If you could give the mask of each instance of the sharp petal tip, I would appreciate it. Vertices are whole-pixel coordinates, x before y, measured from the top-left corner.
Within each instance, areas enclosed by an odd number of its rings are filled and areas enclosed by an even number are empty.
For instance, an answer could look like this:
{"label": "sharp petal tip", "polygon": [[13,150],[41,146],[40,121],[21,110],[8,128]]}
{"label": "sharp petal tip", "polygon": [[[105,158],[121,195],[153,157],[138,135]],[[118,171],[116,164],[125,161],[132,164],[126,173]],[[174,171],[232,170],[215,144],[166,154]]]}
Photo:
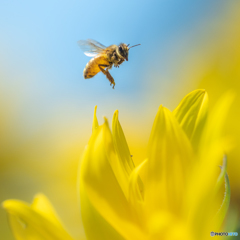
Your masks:
{"label": "sharp petal tip", "polygon": [[161,111],[164,110],[165,107],[161,104],[162,105],[160,105],[158,110],[160,111],[161,109]]}
{"label": "sharp petal tip", "polygon": [[34,199],[45,198],[45,195],[43,193],[39,192],[40,193],[36,193],[34,196]]}
{"label": "sharp petal tip", "polygon": [[118,118],[119,111],[117,109],[114,113],[114,116]]}
{"label": "sharp petal tip", "polygon": [[8,209],[11,204],[11,200],[6,200],[4,201],[3,201],[1,205],[3,209],[4,208],[6,211]]}
{"label": "sharp petal tip", "polygon": [[104,116],[103,115],[104,123],[105,124],[109,125],[108,124],[108,119]]}
{"label": "sharp petal tip", "polygon": [[2,208],[6,209],[5,204],[6,201],[3,201],[1,204]]}
{"label": "sharp petal tip", "polygon": [[96,115],[97,108],[97,104],[94,108],[94,114]]}

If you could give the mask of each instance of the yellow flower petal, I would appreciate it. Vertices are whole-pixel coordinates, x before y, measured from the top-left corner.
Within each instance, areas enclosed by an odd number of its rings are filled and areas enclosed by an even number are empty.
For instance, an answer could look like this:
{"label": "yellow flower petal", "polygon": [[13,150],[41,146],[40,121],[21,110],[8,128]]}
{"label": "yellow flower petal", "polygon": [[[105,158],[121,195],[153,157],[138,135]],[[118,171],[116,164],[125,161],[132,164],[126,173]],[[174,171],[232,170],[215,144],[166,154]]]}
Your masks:
{"label": "yellow flower petal", "polygon": [[118,110],[116,110],[113,116],[112,125],[112,130],[114,146],[119,157],[120,157],[121,163],[128,176],[130,175],[132,171],[135,167],[133,162],[131,156],[126,139],[124,135],[123,131],[118,119]]}
{"label": "yellow flower petal", "polygon": [[208,96],[205,90],[196,90],[186,95],[177,107],[173,112],[173,113],[177,119],[180,125],[194,145],[194,148],[197,148],[201,133],[206,122],[208,110]]}
{"label": "yellow flower petal", "polygon": [[[119,239],[120,235],[124,239],[146,239],[137,226],[138,221],[131,211],[130,205],[124,193],[124,189],[128,190],[128,184],[125,178],[122,174],[122,169],[119,165],[117,156],[114,147],[111,133],[107,122],[105,118],[105,123],[93,132],[91,138],[83,156],[80,173],[80,191],[81,199],[85,199],[81,204],[81,209],[85,208],[83,215],[83,221],[86,231],[86,236],[93,240],[93,230],[86,226],[89,224],[88,220],[91,215],[95,216],[94,211],[97,211],[105,220],[109,227],[103,228],[104,229],[95,229],[97,235],[98,230],[99,230],[99,239],[101,239],[101,232],[106,231],[102,236],[108,236],[108,231],[110,226],[111,227],[117,231],[110,231],[116,235],[110,236],[104,239]],[[98,219],[92,219],[96,225],[99,224]]]}
{"label": "yellow flower petal", "polygon": [[[223,138],[222,132],[227,116],[228,118],[228,113],[231,105],[235,96],[232,92],[227,92],[226,94],[222,96],[216,104],[213,110],[211,113],[208,123],[204,130],[203,135],[201,139],[200,146],[201,150],[205,150],[206,149],[214,143],[221,141]],[[224,152],[224,150],[228,150],[229,146],[222,146]],[[201,151],[202,153],[205,151]]]}
{"label": "yellow flower petal", "polygon": [[97,108],[97,106],[95,106],[94,111],[93,121],[92,130],[93,131],[99,127],[99,126],[96,114]]}
{"label": "yellow flower petal", "polygon": [[34,210],[43,216],[45,216],[47,219],[60,227],[64,226],[63,225],[60,221],[60,220],[52,205],[48,199],[44,194],[37,194],[34,198],[32,205],[31,205],[33,209]]}
{"label": "yellow flower petal", "polygon": [[[222,164],[222,160],[226,150],[228,149],[223,138],[221,133],[224,122],[227,116],[228,111],[233,99],[232,93],[228,93],[219,100],[211,114],[209,116],[209,120],[206,125],[203,132],[201,139],[199,143],[199,148],[200,150],[198,156],[198,163],[192,170],[192,175],[189,182],[188,189],[185,200],[186,208],[190,210],[189,220],[193,226],[197,226],[201,223],[202,228],[209,226],[219,226],[219,222],[213,222],[212,220],[215,215],[215,211],[217,211],[221,204],[221,199],[215,199],[214,196],[216,184],[219,173],[218,166]],[[208,212],[209,217],[207,222],[205,218],[205,212]]]}
{"label": "yellow flower petal", "polygon": [[[142,208],[142,206],[144,202],[144,195],[142,191],[140,190],[138,181],[139,177],[139,173],[145,165],[147,161],[148,160],[145,160],[137,167],[133,170],[130,176],[129,189],[129,200],[133,207],[137,208],[137,211],[140,204],[140,208]],[[143,209],[139,210],[141,211]]]}
{"label": "yellow flower petal", "polygon": [[[116,110],[113,116],[112,125],[113,142],[118,158],[119,166],[123,169],[119,169],[116,171],[121,171],[125,176],[126,180],[129,181],[130,175],[134,169],[135,167],[134,163],[132,159],[128,145],[124,134],[122,128],[118,119],[118,110]],[[138,183],[138,187],[140,192],[143,193],[143,184],[139,176],[138,177],[137,179]],[[127,199],[128,199],[128,195],[126,194]]]}
{"label": "yellow flower petal", "polygon": [[182,221],[182,219],[175,217],[177,216],[173,214],[169,211],[163,210],[159,212],[156,212],[153,214],[148,222],[151,234],[149,238],[149,240],[156,240],[160,239],[173,240],[197,240],[196,235],[193,239],[193,235],[191,231],[186,223]]}
{"label": "yellow flower petal", "polygon": [[110,239],[119,240],[124,240],[124,238],[113,228],[111,224],[110,225],[93,205],[89,199],[87,193],[85,189],[85,185],[83,181],[81,181],[80,185],[81,207],[81,213],[84,227],[85,233],[87,237],[87,240],[112,240]]}
{"label": "yellow flower petal", "polygon": [[[16,200],[7,200],[3,202],[3,206],[8,213],[9,219],[10,224],[14,235],[17,240],[30,240],[34,239],[39,240],[72,240],[71,236],[69,235],[59,223],[58,217],[54,216],[53,217],[54,211],[51,205],[47,199],[42,195],[38,195],[37,198],[32,206],[24,202]],[[46,213],[47,208],[51,213]]]}
{"label": "yellow flower petal", "polygon": [[221,173],[218,179],[216,189],[218,191],[223,181],[225,181],[225,188],[224,197],[221,206],[216,215],[215,219],[218,219],[214,221],[217,221],[219,224],[220,225],[216,227],[220,227],[226,215],[230,202],[230,193],[231,195],[230,189],[230,185],[229,180],[227,172],[226,174],[227,161],[226,157],[224,157],[223,165],[221,168]]}
{"label": "yellow flower petal", "polygon": [[184,199],[184,187],[186,183],[189,172],[192,166],[192,149],[188,138],[171,112],[167,109],[161,106],[160,106],[153,125],[148,147],[148,173],[146,190],[146,203],[151,213],[162,209],[166,209],[177,213],[182,211],[182,202]]}

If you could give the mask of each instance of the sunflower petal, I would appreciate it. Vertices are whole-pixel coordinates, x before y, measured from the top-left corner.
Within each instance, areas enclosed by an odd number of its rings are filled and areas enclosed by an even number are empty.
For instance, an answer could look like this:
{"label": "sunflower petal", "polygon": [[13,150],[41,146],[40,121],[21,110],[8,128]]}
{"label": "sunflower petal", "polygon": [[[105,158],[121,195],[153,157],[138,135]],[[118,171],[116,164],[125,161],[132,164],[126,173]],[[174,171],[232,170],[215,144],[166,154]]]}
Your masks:
{"label": "sunflower petal", "polygon": [[173,112],[179,123],[189,138],[193,143],[194,147],[196,148],[198,144],[198,140],[200,139],[200,134],[202,131],[205,124],[207,118],[208,108],[208,96],[205,90],[197,90],[193,91],[184,97],[183,99],[177,107]]}
{"label": "sunflower petal", "polygon": [[229,207],[230,201],[230,194],[231,196],[230,185],[228,175],[226,172],[227,160],[225,156],[224,158],[223,165],[221,168],[221,173],[218,179],[217,184],[216,190],[219,190],[220,186],[223,182],[225,179],[225,191],[224,196],[221,207],[220,208],[217,213],[216,218],[219,225],[217,226],[220,227],[225,217]]}
{"label": "sunflower petal", "polygon": [[129,188],[129,200],[131,203],[133,207],[143,204],[144,196],[142,191],[140,190],[138,182],[139,174],[139,173],[145,165],[147,161],[148,160],[145,160],[137,167],[133,170],[130,177]]}
{"label": "sunflower petal", "polygon": [[[10,224],[14,235],[17,240],[30,240],[34,239],[39,240],[45,239],[46,240],[54,240],[52,239],[61,240],[72,240],[71,236],[67,233],[61,225],[60,225],[57,216],[53,217],[54,210],[49,206],[49,202],[45,197],[45,201],[41,196],[38,196],[39,199],[34,203],[34,207],[24,202],[16,200],[7,200],[3,202],[3,206],[8,213],[9,219]],[[46,214],[45,209],[50,209],[51,213]],[[36,203],[40,198],[41,203]],[[44,201],[48,203],[44,207]],[[40,210],[40,204],[44,208]],[[50,219],[48,218],[50,215]]]}
{"label": "sunflower petal", "polygon": [[97,106],[95,106],[94,110],[93,123],[92,127],[92,131],[96,130],[99,126],[97,116],[96,117]]}
{"label": "sunflower petal", "polygon": [[51,203],[48,199],[44,194],[38,193],[34,198],[32,205],[31,205],[34,210],[44,216],[49,220],[60,227],[64,226],[63,225],[60,221],[60,220],[56,212]]}
{"label": "sunflower petal", "polygon": [[[135,167],[134,163],[132,159],[128,145],[123,131],[119,121],[118,118],[118,110],[116,110],[113,116],[112,124],[113,140],[114,145],[118,158],[119,163],[122,169],[119,171],[123,172],[126,176],[126,179],[129,181],[130,176]],[[140,177],[138,175],[137,181],[141,192],[143,192],[143,184]],[[125,196],[128,198],[128,195]]]}
{"label": "sunflower petal", "polygon": [[[85,210],[82,215],[83,219],[83,223],[86,230],[86,234],[89,239],[94,239],[93,237],[92,229],[88,227],[89,222],[93,222],[96,226],[99,224],[104,227],[95,229],[99,236],[102,234],[107,237],[102,239],[147,239],[145,237],[136,226],[136,222],[131,214],[130,205],[124,193],[128,188],[127,182],[121,172],[121,168],[119,165],[117,156],[114,147],[111,133],[106,118],[105,123],[93,132],[92,136],[86,149],[83,157],[80,172],[80,190],[81,200],[84,199],[81,203],[81,208]],[[105,228],[99,218],[94,218],[94,216],[99,215],[106,220]],[[109,228],[115,229],[115,231],[111,231],[112,235],[108,237]]]}
{"label": "sunflower petal", "polygon": [[[218,174],[217,168],[221,163],[222,157],[229,147],[223,139],[222,134],[223,125],[227,116],[228,111],[233,100],[233,94],[229,92],[219,100],[214,109],[209,116],[209,120],[203,130],[203,133],[199,142],[199,150],[198,163],[192,171],[192,175],[189,182],[187,191],[185,204],[187,209],[190,209],[189,221],[196,226],[201,223],[204,229],[204,224],[209,226],[213,223],[209,220],[211,222],[204,221],[205,217],[204,213],[208,212],[209,217],[210,215],[214,216],[217,209],[218,203],[220,204],[220,199],[214,199],[215,188],[219,173]],[[214,222],[215,226],[219,226],[219,222]]]}
{"label": "sunflower petal", "polygon": [[84,227],[85,233],[87,237],[87,240],[110,240],[112,239],[121,240],[125,239],[113,228],[111,224],[108,223],[100,213],[96,209],[89,199],[87,194],[86,187],[83,181],[81,181],[80,185],[81,207],[81,213]]}
{"label": "sunflower petal", "polygon": [[127,174],[129,176],[134,168],[135,167],[133,162],[131,156],[126,139],[121,126],[118,119],[118,110],[116,110],[113,116],[112,125],[113,138],[114,146],[118,155],[120,158],[123,165],[123,167]]}
{"label": "sunflower petal", "polygon": [[171,112],[167,109],[161,106],[160,106],[156,117],[153,126],[149,142],[148,151],[148,176],[146,190],[146,201],[152,211],[161,211],[161,209],[171,209],[175,212],[181,211],[181,207],[184,195],[184,186],[186,183],[188,175],[192,165],[192,149],[188,138]]}
{"label": "sunflower petal", "polygon": [[215,189],[216,194],[219,190],[224,181],[226,173],[227,162],[227,158],[226,155],[224,155],[223,160],[223,164],[224,165],[220,166],[221,170],[221,172],[219,176],[218,175],[217,183]]}

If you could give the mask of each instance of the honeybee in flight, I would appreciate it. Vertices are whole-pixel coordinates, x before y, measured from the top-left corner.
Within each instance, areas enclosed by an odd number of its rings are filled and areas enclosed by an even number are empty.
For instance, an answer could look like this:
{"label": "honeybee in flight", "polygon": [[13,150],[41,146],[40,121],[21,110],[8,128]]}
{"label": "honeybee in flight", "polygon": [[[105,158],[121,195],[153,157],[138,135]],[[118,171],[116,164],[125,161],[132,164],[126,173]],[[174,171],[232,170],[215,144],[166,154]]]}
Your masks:
{"label": "honeybee in flight", "polygon": [[141,44],[139,44],[129,47],[130,44],[127,45],[123,43],[117,46],[118,45],[111,45],[108,47],[106,47],[100,43],[94,40],[90,39],[86,40],[82,40],[78,41],[79,47],[83,50],[85,55],[91,57],[93,57],[87,64],[83,72],[84,79],[88,79],[94,77],[97,73],[101,71],[107,78],[110,82],[110,84],[114,90],[115,82],[113,78],[110,74],[109,71],[112,67],[112,66],[117,67],[122,64],[125,60],[128,61],[128,53],[130,48],[140,45]]}

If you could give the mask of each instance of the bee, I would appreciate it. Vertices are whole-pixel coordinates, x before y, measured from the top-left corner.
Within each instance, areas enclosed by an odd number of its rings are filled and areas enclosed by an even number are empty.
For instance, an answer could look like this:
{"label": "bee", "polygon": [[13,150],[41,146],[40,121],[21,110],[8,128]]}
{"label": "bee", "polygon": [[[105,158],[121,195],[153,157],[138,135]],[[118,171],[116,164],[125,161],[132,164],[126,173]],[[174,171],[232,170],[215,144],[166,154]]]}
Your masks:
{"label": "bee", "polygon": [[85,55],[91,57],[93,57],[87,64],[83,72],[84,79],[88,79],[93,77],[98,73],[101,71],[107,78],[112,86],[114,90],[115,82],[113,78],[110,74],[109,71],[112,67],[112,66],[117,67],[119,67],[125,60],[128,61],[128,53],[130,48],[140,45],[141,44],[139,44],[129,47],[130,44],[127,45],[123,43],[117,46],[118,45],[111,45],[108,47],[106,47],[100,43],[94,40],[90,39],[86,40],[82,40],[78,41],[79,47],[83,50]]}

